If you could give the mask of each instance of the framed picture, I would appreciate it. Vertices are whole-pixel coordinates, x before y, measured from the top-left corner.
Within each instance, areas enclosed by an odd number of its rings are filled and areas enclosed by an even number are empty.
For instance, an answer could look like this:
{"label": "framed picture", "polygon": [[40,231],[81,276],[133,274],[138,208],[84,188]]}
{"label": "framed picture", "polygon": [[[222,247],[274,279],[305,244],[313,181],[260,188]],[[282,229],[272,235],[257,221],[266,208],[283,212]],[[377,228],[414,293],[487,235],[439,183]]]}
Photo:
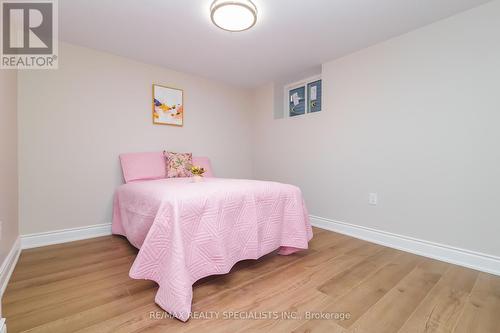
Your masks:
{"label": "framed picture", "polygon": [[184,107],[183,90],[159,85],[153,83],[153,111],[152,115],[154,124],[179,126],[183,126]]}

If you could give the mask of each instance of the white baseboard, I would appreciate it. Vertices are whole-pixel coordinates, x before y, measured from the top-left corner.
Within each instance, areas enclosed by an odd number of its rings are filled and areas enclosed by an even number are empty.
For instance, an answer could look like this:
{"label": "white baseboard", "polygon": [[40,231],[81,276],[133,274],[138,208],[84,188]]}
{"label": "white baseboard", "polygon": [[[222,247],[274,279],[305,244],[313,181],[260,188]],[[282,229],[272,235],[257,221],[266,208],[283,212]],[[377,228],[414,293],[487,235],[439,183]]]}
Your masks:
{"label": "white baseboard", "polygon": [[19,257],[21,251],[20,240],[19,236],[14,243],[6,258],[4,260],[0,267],[0,300],[6,288],[11,275],[15,267]]}
{"label": "white baseboard", "polygon": [[500,257],[441,244],[405,236],[383,231],[332,220],[311,215],[310,218],[313,226],[347,235],[374,243],[427,257],[458,265],[489,273],[496,275],[500,275]]}
{"label": "white baseboard", "polygon": [[[470,268],[500,276],[500,257],[496,256],[414,238],[383,231],[310,215],[311,224],[317,227],[347,235],[385,246]],[[25,249],[80,240],[102,236],[111,235],[111,223],[75,228],[25,235],[21,235],[21,248]],[[7,259],[15,263],[9,266],[12,270],[19,255],[19,238]],[[3,279],[5,262],[3,263],[0,278],[0,283]]]}
{"label": "white baseboard", "polygon": [[5,320],[4,318],[0,318],[0,333],[7,333],[7,329],[6,327]]}
{"label": "white baseboard", "polygon": [[98,237],[102,236],[111,235],[111,226],[110,222],[105,224],[93,225],[89,226],[45,232],[25,235],[21,235],[21,245],[22,249],[26,249],[62,243]]}

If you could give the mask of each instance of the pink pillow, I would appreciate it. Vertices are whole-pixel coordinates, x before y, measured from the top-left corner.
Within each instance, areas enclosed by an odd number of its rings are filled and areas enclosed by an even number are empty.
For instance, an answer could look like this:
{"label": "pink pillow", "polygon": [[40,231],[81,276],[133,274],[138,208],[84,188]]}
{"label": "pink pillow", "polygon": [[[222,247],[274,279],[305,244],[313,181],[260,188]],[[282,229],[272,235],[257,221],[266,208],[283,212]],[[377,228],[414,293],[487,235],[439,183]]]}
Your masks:
{"label": "pink pillow", "polygon": [[162,152],[155,152],[153,153],[137,153],[121,154],[120,157],[121,165],[124,179],[126,183],[139,180],[146,180],[161,179],[166,177],[165,160]]}
{"label": "pink pillow", "polygon": [[[147,180],[162,179],[166,178],[166,166],[163,152],[154,152],[150,153],[129,153],[120,155],[120,160],[124,179],[126,183],[142,180]],[[214,176],[210,161],[207,157],[193,157],[193,164],[205,168],[205,177],[214,177]]]}

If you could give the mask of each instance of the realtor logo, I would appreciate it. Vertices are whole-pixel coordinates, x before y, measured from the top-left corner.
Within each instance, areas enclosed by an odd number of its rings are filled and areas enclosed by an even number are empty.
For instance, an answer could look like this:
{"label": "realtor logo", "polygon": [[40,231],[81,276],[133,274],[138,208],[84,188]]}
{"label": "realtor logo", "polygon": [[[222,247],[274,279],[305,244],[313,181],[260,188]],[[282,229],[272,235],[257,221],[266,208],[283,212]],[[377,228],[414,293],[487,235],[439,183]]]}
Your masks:
{"label": "realtor logo", "polygon": [[38,0],[26,2],[22,1],[1,1],[1,16],[2,20],[1,29],[1,68],[10,69],[57,69],[58,62],[57,59],[58,40],[57,35],[57,4],[55,0]]}

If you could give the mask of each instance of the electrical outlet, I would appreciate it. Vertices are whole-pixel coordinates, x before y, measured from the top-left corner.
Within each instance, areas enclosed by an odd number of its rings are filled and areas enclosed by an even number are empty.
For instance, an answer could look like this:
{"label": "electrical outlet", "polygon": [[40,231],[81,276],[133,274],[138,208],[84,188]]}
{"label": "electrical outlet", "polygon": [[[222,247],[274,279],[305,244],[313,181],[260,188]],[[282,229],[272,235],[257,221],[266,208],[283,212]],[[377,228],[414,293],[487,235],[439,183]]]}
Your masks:
{"label": "electrical outlet", "polygon": [[370,205],[374,205],[374,206],[378,204],[378,194],[376,193],[370,193],[369,196],[369,203]]}

